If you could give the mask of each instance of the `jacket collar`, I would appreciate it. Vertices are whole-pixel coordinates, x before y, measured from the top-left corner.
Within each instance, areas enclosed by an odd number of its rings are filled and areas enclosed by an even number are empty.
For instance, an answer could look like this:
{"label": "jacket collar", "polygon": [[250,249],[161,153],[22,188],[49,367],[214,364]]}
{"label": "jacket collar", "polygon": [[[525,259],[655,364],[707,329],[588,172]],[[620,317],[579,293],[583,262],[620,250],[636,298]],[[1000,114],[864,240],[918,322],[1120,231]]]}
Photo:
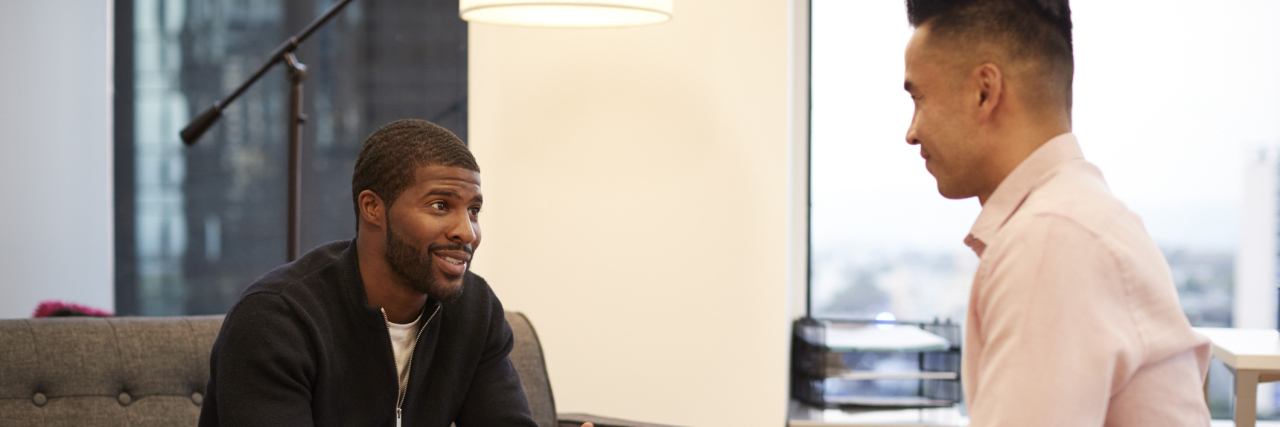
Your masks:
{"label": "jacket collar", "polygon": [[980,258],[988,244],[1033,191],[1054,175],[1059,166],[1071,160],[1084,159],[1076,137],[1071,133],[1065,133],[1050,139],[1019,164],[999,185],[984,205],[980,214],[964,241]]}
{"label": "jacket collar", "polygon": [[[356,238],[352,239],[340,255],[340,261],[342,265],[343,277],[342,283],[349,309],[366,323],[379,329],[386,329],[385,318],[380,307],[370,307],[360,271]],[[424,307],[424,313],[434,312],[441,304],[435,297],[429,297]]]}

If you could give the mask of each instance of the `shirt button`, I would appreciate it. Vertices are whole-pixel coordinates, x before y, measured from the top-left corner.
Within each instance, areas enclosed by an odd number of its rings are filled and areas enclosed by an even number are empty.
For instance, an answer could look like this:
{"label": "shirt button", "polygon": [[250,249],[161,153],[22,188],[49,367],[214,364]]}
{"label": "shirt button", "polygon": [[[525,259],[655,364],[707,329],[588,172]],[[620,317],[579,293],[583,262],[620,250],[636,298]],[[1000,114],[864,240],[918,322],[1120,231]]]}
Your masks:
{"label": "shirt button", "polygon": [[42,393],[38,392],[34,394],[32,401],[38,407],[44,406],[47,402],[47,397]]}
{"label": "shirt button", "polygon": [[121,392],[118,396],[118,402],[123,406],[128,406],[131,402],[131,396],[126,392]]}
{"label": "shirt button", "polygon": [[203,397],[203,395],[199,392],[194,392],[191,397],[191,399],[195,405],[199,406],[202,405]]}

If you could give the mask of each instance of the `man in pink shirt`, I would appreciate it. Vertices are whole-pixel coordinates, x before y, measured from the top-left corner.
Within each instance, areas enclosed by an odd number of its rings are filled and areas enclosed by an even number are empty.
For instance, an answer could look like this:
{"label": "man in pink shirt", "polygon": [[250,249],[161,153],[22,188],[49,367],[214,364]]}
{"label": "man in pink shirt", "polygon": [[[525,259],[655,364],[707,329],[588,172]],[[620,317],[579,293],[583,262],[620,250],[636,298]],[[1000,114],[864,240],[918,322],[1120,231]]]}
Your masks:
{"label": "man in pink shirt", "polygon": [[1208,339],[1194,332],[1179,305],[1167,263],[1136,215],[1111,194],[1099,170],[1084,159],[1071,127],[1071,86],[1073,71],[1070,12],[1067,0],[907,0],[908,16],[916,30],[905,51],[905,86],[916,106],[906,140],[919,147],[942,196],[954,199],[977,197],[984,208],[964,242],[981,258],[971,292],[965,335],[962,380],[972,426],[1208,426],[1210,417],[1201,391],[1209,360]]}

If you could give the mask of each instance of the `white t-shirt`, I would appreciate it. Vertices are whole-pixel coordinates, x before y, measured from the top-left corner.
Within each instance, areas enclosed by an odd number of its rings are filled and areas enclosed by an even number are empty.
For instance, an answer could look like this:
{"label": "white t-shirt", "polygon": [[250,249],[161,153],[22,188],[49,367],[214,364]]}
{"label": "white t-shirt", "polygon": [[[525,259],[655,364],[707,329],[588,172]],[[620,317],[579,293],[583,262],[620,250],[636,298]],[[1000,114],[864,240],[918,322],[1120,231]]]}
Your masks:
{"label": "white t-shirt", "polygon": [[391,340],[393,352],[395,358],[400,392],[403,393],[407,387],[408,375],[407,367],[411,358],[411,353],[420,328],[421,313],[414,321],[407,324],[398,324],[386,320],[387,325]]}

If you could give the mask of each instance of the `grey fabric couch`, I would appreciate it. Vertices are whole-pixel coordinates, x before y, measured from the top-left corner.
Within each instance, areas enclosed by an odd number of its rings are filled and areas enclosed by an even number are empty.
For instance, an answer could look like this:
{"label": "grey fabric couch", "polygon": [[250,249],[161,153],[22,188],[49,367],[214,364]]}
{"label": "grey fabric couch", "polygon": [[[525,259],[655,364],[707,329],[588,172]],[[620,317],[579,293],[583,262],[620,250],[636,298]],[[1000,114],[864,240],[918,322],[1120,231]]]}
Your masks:
{"label": "grey fabric couch", "polygon": [[[0,320],[0,426],[195,426],[197,422],[209,374],[208,361],[213,342],[221,326],[223,316],[190,316],[186,317],[57,318]],[[595,422],[597,427],[659,427],[663,426],[578,414],[557,414],[540,344],[532,325],[523,314],[508,311],[506,315],[515,335],[515,345],[511,357],[519,373],[535,419],[541,427],[577,426],[586,421]]]}

